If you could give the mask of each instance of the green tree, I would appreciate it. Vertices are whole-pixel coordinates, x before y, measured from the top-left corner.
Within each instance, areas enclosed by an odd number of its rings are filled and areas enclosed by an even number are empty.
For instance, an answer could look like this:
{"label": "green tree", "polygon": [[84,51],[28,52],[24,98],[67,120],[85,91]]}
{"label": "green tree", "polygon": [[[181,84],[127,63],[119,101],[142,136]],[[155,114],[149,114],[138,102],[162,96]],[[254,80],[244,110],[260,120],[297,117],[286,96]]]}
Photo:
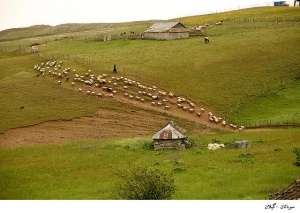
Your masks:
{"label": "green tree", "polygon": [[175,191],[174,177],[171,173],[167,173],[156,168],[151,168],[143,166],[137,167],[139,166],[134,166],[130,165],[128,169],[123,171],[117,170],[116,174],[120,179],[116,186],[116,196],[121,199],[130,200],[165,200],[172,199],[172,196]]}

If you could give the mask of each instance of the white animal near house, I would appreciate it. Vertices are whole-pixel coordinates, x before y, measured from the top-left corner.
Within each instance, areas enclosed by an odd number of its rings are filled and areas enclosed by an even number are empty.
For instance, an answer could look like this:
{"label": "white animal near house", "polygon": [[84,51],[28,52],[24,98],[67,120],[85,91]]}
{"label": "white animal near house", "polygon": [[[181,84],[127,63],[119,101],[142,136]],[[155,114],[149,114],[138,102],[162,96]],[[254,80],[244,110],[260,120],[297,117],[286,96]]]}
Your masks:
{"label": "white animal near house", "polygon": [[38,53],[38,51],[39,51],[37,46],[33,46],[30,48],[32,48],[31,52],[34,53]]}
{"label": "white animal near house", "polygon": [[225,145],[223,144],[211,143],[209,144],[208,145],[208,149],[211,150],[216,150],[220,148],[225,148]]}

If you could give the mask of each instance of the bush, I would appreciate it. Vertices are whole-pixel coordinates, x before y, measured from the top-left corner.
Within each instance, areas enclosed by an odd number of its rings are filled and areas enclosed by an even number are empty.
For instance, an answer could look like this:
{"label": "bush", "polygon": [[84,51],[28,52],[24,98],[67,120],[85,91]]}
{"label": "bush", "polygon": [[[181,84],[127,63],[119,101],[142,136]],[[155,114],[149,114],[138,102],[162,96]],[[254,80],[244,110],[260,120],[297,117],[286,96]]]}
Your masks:
{"label": "bush", "polygon": [[300,167],[300,147],[295,147],[293,150],[293,151],[296,156],[296,160],[295,165],[298,167]]}
{"label": "bush", "polygon": [[148,150],[154,150],[154,143],[151,141],[146,141],[148,142],[144,142],[142,146],[143,149]]}
{"label": "bush", "polygon": [[171,199],[174,192],[175,192],[175,188],[174,179],[172,175],[164,172],[158,169],[159,168],[139,167],[130,165],[130,169],[122,171],[118,170],[116,174],[120,179],[116,186],[116,190],[115,190],[117,198],[128,200],[166,200]]}

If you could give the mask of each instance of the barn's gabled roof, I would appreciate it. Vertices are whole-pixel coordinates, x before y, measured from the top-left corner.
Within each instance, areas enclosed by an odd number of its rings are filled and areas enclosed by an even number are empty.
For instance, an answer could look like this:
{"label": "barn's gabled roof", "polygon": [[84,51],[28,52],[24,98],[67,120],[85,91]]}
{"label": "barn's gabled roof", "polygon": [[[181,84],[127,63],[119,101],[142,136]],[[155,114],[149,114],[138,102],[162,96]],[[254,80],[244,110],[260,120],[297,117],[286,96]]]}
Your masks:
{"label": "barn's gabled roof", "polygon": [[156,22],[156,23],[149,27],[149,29],[144,32],[187,32],[189,31],[182,23],[178,22]]}
{"label": "barn's gabled roof", "polygon": [[177,126],[172,122],[170,122],[164,127],[158,131],[158,132],[154,134],[152,138],[155,139],[162,139],[160,140],[167,139],[182,139],[187,137],[184,134],[185,130],[182,129]]}
{"label": "barn's gabled roof", "polygon": [[153,29],[168,29],[176,27],[178,27],[187,28],[184,25],[179,22],[157,22],[148,28]]}

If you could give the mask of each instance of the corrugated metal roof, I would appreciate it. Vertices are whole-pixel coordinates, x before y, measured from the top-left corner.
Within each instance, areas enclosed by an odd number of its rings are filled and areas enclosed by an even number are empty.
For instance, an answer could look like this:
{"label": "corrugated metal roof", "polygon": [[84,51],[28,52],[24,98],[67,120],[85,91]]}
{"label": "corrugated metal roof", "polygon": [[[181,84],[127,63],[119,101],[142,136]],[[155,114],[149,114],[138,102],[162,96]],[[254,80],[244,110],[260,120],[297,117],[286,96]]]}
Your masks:
{"label": "corrugated metal roof", "polygon": [[170,123],[164,127],[156,133],[154,134],[152,138],[155,139],[179,139],[186,138],[186,136],[175,128],[175,127],[172,126],[173,123]]}
{"label": "corrugated metal roof", "polygon": [[145,31],[144,31],[145,33],[149,32],[154,33],[165,32],[180,33],[185,32],[189,32],[189,31],[184,25],[179,22],[157,22],[151,26]]}
{"label": "corrugated metal roof", "polygon": [[180,22],[156,22],[156,23],[149,27],[149,29],[169,29],[174,27],[178,24],[180,24],[184,27]]}

